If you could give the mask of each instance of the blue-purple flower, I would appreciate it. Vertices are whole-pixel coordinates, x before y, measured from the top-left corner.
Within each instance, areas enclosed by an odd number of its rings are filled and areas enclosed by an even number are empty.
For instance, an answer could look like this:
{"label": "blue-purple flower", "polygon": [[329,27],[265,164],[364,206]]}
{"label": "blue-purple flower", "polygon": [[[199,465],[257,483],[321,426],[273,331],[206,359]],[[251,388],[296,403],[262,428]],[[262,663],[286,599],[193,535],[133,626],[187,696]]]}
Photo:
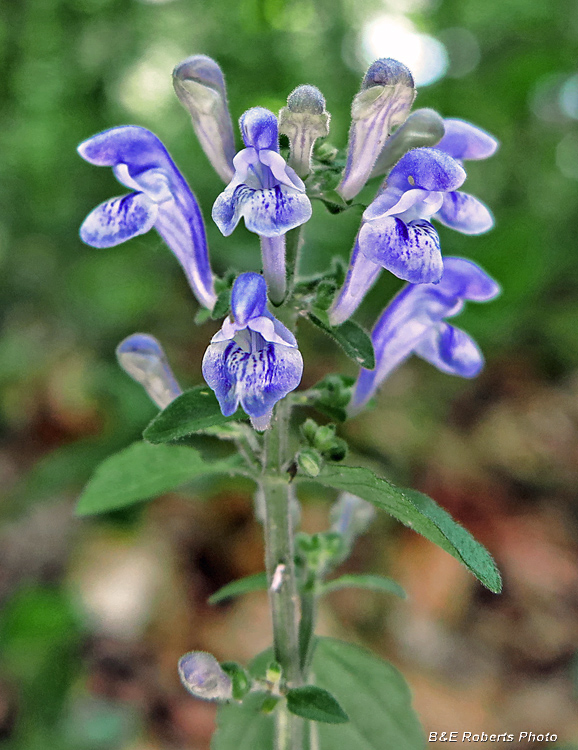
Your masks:
{"label": "blue-purple flower", "polygon": [[217,397],[223,414],[227,416],[232,415],[240,404],[250,418],[255,429],[262,431],[268,427],[275,403],[297,388],[301,380],[303,369],[303,361],[293,334],[267,310],[267,283],[259,274],[248,272],[240,275],[234,283],[231,299],[231,316],[225,320],[221,329],[213,337],[204,357],[202,367],[204,378]]}
{"label": "blue-purple flower", "polygon": [[283,301],[286,291],[285,233],[290,230],[308,221],[313,211],[303,182],[293,169],[287,165],[279,152],[277,119],[273,113],[263,107],[255,107],[244,113],[240,120],[240,127],[246,148],[239,152],[233,159],[235,174],[228,186],[218,197],[213,207],[212,216],[223,235],[229,236],[243,217],[247,228],[261,237],[263,269],[272,301],[277,304]]}
{"label": "blue-purple flower", "polygon": [[195,197],[158,137],[144,128],[135,126],[121,126],[102,132],[79,145],[78,151],[86,161],[99,166],[110,166],[119,182],[135,192],[102,203],[88,215],[81,227],[80,234],[82,240],[93,247],[108,248],[145,233],[154,227],[172,250],[183,267],[193,291],[201,304],[212,309],[216,300],[203,220]]}
{"label": "blue-purple flower", "polygon": [[444,267],[439,235],[431,222],[432,218],[465,234],[480,234],[493,227],[493,217],[488,208],[476,198],[459,190],[466,177],[462,164],[463,159],[480,159],[489,157],[497,148],[497,141],[484,131],[468,123],[457,120],[444,120],[445,135],[435,148],[418,148],[410,150],[394,166],[380,192],[364,213],[362,224],[355,242],[347,278],[329,314],[333,325],[340,324],[353,314],[383,268],[413,284],[436,283],[440,280]]}
{"label": "blue-purple flower", "polygon": [[286,163],[279,153],[277,119],[273,113],[261,107],[256,107],[246,111],[239,122],[246,147],[233,158],[235,174],[225,191],[218,196],[211,215],[224,236],[229,236],[243,217],[249,230],[265,237],[277,237],[306,222],[311,217],[311,205],[306,193],[304,183]]}
{"label": "blue-purple flower", "polygon": [[395,297],[379,318],[372,332],[372,337],[376,358],[376,367],[372,371],[361,369],[349,408],[352,413],[356,413],[366,404],[389,374],[412,354],[416,354],[444,372],[467,378],[475,377],[483,366],[483,357],[478,347],[468,334],[446,322],[446,318],[451,318],[460,313],[466,300],[485,302],[494,298],[501,292],[498,284],[473,262],[462,258],[448,257],[445,261],[444,271],[441,281],[436,284],[409,284]]}

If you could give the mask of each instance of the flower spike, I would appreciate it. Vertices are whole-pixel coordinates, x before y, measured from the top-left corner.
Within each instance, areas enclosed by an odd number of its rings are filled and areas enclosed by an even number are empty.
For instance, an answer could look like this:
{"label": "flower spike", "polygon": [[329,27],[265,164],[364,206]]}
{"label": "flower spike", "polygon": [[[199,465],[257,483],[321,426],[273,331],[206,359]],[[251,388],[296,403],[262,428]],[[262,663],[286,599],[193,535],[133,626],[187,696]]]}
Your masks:
{"label": "flower spike", "polygon": [[460,313],[466,300],[485,302],[492,300],[500,293],[500,286],[476,264],[463,258],[452,257],[446,258],[443,276],[438,284],[407,285],[393,300],[381,315],[372,332],[372,340],[376,356],[376,367],[372,371],[361,369],[349,408],[352,414],[357,413],[371,398],[385,379],[413,353],[428,361],[443,372],[467,378],[475,377],[483,367],[483,357],[475,342],[464,332],[447,323],[444,319],[453,317]]}
{"label": "flower spike", "polygon": [[316,87],[309,85],[301,85],[290,94],[287,100],[287,107],[282,108],[279,114],[279,131],[288,136],[290,144],[290,153],[289,166],[293,168],[299,177],[304,178],[311,172],[311,158],[316,139],[329,135],[330,114],[325,110],[325,100],[321,92]]}
{"label": "flower spike", "polygon": [[136,333],[123,340],[118,346],[116,350],[117,359],[122,369],[136,381],[142,384],[149,397],[161,409],[165,408],[183,392],[173,374],[161,345],[156,338],[147,334]]}
{"label": "flower spike", "polygon": [[201,304],[211,310],[216,300],[204,226],[199,206],[192,192],[158,137],[144,128],[136,126],[121,126],[100,133],[80,144],[78,151],[85,160],[98,166],[111,166],[118,182],[134,191],[128,195],[102,203],[87,216],[80,229],[80,237],[86,244],[99,248],[112,247],[155,228],[176,256],[184,270],[194,293]]}
{"label": "flower spike", "polygon": [[224,76],[218,64],[210,57],[203,55],[193,55],[176,66],[173,72],[173,83],[175,91],[182,105],[189,111],[194,129],[204,151],[216,171],[226,184],[233,178],[233,158],[235,154],[235,146],[232,122],[228,105]]}
{"label": "flower spike", "polygon": [[350,130],[347,162],[341,183],[337,189],[345,200],[350,200],[361,190],[370,176],[376,161],[393,127],[404,122],[412,106],[416,93],[411,73],[401,62],[388,58],[378,60],[371,65],[363,80],[360,92],[355,96],[352,106],[352,122]]}
{"label": "flower spike", "polygon": [[293,334],[266,309],[267,290],[264,278],[257,274],[248,272],[240,275],[234,283],[231,298],[231,316],[225,320],[220,331],[215,334],[204,356],[202,368],[204,378],[217,397],[223,414],[227,416],[234,414],[240,404],[250,418],[254,429],[264,431],[269,425],[274,404],[300,385],[303,368],[303,361]]}

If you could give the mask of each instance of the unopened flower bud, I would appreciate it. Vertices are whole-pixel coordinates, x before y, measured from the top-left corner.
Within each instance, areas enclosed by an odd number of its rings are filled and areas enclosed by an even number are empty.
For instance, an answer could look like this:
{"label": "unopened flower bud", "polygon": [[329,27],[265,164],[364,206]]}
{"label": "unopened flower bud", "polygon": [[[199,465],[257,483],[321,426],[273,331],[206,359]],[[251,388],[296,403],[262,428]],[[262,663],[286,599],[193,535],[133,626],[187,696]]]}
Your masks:
{"label": "unopened flower bud", "polygon": [[301,471],[307,475],[313,477],[317,477],[321,471],[322,463],[322,459],[318,452],[313,449],[305,449],[299,452],[297,460],[298,466]]}
{"label": "unopened flower bud", "polygon": [[435,110],[424,108],[414,111],[407,119],[387,140],[376,162],[371,175],[372,177],[384,174],[400,160],[402,156],[410,150],[415,148],[436,146],[444,136],[444,120]]}
{"label": "unopened flower bud", "polygon": [[350,130],[347,164],[338,191],[345,200],[350,200],[362,189],[370,175],[377,159],[392,129],[404,122],[413,103],[416,93],[411,73],[403,64],[393,59],[379,59],[371,65],[363,80],[360,92],[355,97],[352,104],[352,122]]}
{"label": "unopened flower bud", "polygon": [[162,410],[182,393],[169,365],[162,347],[154,337],[147,334],[136,333],[126,338],[119,344],[116,350],[117,359],[123,370],[143,386],[151,400]]}
{"label": "unopened flower bud", "polygon": [[179,676],[184,687],[194,696],[203,700],[224,702],[230,700],[233,696],[233,687],[231,678],[223,670],[214,656],[205,652],[197,651],[188,653],[181,657],[178,664]]}
{"label": "unopened flower bud", "polygon": [[279,112],[279,130],[289,138],[290,146],[290,153],[289,164],[301,178],[307,176],[311,170],[311,157],[315,141],[321,137],[326,137],[329,133],[330,116],[325,107],[325,100],[320,90],[311,85],[300,85],[288,96],[287,105]]}
{"label": "unopened flower bud", "polygon": [[218,64],[206,55],[195,55],[186,59],[174,68],[173,75],[173,83],[176,94],[183,105],[190,113],[194,130],[209,160],[224,182],[229,183],[234,175],[233,162],[235,147],[232,122],[228,106],[224,76]]}

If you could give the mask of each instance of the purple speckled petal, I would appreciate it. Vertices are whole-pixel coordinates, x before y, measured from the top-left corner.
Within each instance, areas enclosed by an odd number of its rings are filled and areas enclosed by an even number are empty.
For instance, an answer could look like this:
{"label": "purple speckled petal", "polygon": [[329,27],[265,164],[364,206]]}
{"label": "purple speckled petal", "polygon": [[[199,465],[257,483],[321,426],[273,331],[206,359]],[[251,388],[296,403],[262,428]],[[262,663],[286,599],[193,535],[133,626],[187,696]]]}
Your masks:
{"label": "purple speckled petal", "polygon": [[221,407],[223,414],[228,415],[233,414],[240,402],[243,408],[250,417],[260,418],[270,413],[275,403],[297,387],[301,380],[303,369],[303,360],[298,349],[267,342],[259,350],[247,351],[235,341],[210,344],[205,354],[203,361],[203,375],[208,385],[213,389]]}
{"label": "purple speckled petal", "polygon": [[441,255],[439,238],[435,229],[430,223],[424,220],[413,221],[408,224],[397,218],[388,216],[362,225],[359,235],[359,247],[364,256],[375,263],[379,264],[400,278],[416,284],[435,282],[440,281],[443,271],[443,260]]}
{"label": "purple speckled petal", "polygon": [[465,234],[482,234],[493,227],[494,221],[492,214],[487,206],[478,199],[464,192],[456,191],[445,194],[442,206],[434,218],[438,219],[443,224]]}
{"label": "purple speckled petal", "polygon": [[444,119],[445,135],[438,144],[437,148],[446,152],[455,159],[462,160],[479,160],[488,158],[494,154],[498,147],[499,143],[494,137],[482,129],[468,122],[457,119]]}
{"label": "purple speckled petal", "polygon": [[283,186],[278,186],[268,189],[252,189],[244,185],[240,185],[233,190],[226,189],[217,199],[213,207],[212,217],[222,233],[226,236],[231,234],[243,215],[248,230],[267,237],[279,236],[309,220],[312,211],[309,199],[305,194]]}
{"label": "purple speckled petal", "polygon": [[80,238],[88,245],[99,248],[107,248],[115,246],[141,234],[145,234],[154,226],[158,213],[158,206],[142,193],[131,193],[131,194],[111,199],[101,204],[86,217],[80,229]]}

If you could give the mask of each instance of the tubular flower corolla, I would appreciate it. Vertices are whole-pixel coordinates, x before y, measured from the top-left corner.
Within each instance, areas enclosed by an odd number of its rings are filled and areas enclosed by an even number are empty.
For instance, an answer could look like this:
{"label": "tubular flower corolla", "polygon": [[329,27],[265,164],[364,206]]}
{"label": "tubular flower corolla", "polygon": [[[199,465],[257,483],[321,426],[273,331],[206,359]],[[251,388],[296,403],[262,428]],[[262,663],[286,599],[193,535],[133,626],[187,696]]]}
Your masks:
{"label": "tubular flower corolla", "polygon": [[240,404],[250,418],[254,428],[262,432],[268,427],[274,404],[300,385],[303,369],[303,361],[293,334],[267,310],[267,291],[265,279],[258,274],[249,272],[240,275],[234,283],[231,299],[231,316],[225,320],[221,329],[213,337],[204,357],[202,366],[204,378],[217,397],[223,414],[227,416],[232,415]]}
{"label": "tubular flower corolla", "polygon": [[86,161],[99,166],[110,166],[119,182],[135,192],[103,202],[87,216],[80,229],[81,239],[90,246],[101,248],[112,247],[155,228],[176,256],[184,270],[194,293],[201,304],[211,310],[216,300],[203,220],[195,197],[158,137],[146,129],[136,126],[122,126],[102,132],[80,144],[78,151]]}
{"label": "tubular flower corolla", "polygon": [[485,302],[495,298],[500,292],[499,285],[478,266],[469,260],[449,256],[445,262],[443,277],[438,284],[407,285],[393,300],[379,318],[372,332],[372,337],[376,358],[376,368],[371,371],[364,369],[360,371],[349,408],[352,413],[357,413],[374,394],[383,381],[412,354],[416,354],[432,364],[443,372],[467,378],[475,377],[483,366],[483,357],[476,343],[463,331],[447,323],[444,319],[456,316],[463,308],[466,300]]}

